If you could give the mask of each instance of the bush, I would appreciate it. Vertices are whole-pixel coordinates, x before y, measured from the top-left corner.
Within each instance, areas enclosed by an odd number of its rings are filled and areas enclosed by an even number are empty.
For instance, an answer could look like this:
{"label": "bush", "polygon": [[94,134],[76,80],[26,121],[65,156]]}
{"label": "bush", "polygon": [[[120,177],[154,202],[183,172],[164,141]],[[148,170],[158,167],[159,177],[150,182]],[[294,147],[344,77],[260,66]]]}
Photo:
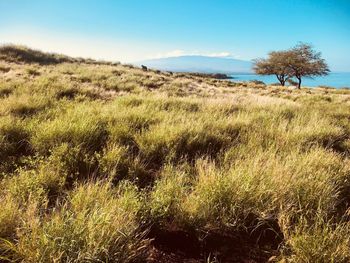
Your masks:
{"label": "bush", "polygon": [[298,84],[299,83],[292,79],[287,79],[288,84],[293,86],[297,86]]}
{"label": "bush", "polygon": [[34,68],[27,68],[27,70],[26,70],[28,74],[28,75],[35,76],[39,76],[40,74],[41,73]]}
{"label": "bush", "polygon": [[3,85],[4,86],[0,86],[0,98],[8,97],[13,91],[13,88]]}
{"label": "bush", "polygon": [[257,85],[266,85],[263,81],[257,80],[250,80],[252,81],[248,81],[250,82]]}

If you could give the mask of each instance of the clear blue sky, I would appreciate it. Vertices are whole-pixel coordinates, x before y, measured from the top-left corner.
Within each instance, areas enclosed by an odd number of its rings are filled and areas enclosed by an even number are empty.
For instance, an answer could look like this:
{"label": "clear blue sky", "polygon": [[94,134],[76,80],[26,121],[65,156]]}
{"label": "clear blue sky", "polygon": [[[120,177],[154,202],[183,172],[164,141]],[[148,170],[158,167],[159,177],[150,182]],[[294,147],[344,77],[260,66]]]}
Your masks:
{"label": "clear blue sky", "polygon": [[231,56],[243,59],[251,59],[264,56],[271,50],[288,48],[300,41],[311,43],[320,50],[334,71],[350,71],[350,0],[226,0],[76,0],[0,0],[0,43],[14,42],[49,51],[56,51],[72,55],[126,61],[134,61],[152,57],[187,54],[200,54],[216,56]]}

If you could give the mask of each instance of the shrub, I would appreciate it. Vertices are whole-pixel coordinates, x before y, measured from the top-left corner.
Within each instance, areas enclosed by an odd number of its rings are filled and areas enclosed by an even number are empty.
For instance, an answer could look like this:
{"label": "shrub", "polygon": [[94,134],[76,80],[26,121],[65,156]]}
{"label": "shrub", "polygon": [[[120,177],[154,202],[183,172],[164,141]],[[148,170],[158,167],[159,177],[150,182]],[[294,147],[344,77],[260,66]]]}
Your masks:
{"label": "shrub", "polygon": [[9,72],[11,69],[12,68],[2,65],[0,65],[0,72],[5,73]]}
{"label": "shrub", "polygon": [[35,76],[39,76],[40,74],[41,73],[34,68],[27,68],[27,70],[26,71],[28,75]]}
{"label": "shrub", "polygon": [[258,80],[251,80],[250,82],[257,85],[264,85],[266,84],[262,81]]}
{"label": "shrub", "polygon": [[1,86],[0,87],[0,98],[8,97],[13,91],[13,88],[5,86],[5,85]]}
{"label": "shrub", "polygon": [[79,89],[78,89],[74,87],[69,87],[67,88],[62,89],[58,91],[57,90],[56,97],[59,99],[65,98],[70,99],[74,99],[79,93]]}
{"label": "shrub", "polygon": [[290,79],[287,79],[288,84],[292,86],[297,86],[298,84],[298,82],[294,80],[289,78]]}

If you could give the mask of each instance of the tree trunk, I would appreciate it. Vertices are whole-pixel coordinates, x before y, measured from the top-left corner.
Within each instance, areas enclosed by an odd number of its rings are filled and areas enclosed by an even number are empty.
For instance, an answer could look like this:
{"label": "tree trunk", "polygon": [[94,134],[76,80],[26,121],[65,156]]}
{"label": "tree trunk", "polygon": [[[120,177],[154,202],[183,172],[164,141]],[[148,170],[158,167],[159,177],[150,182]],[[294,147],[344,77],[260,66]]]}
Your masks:
{"label": "tree trunk", "polygon": [[280,76],[276,74],[276,76],[281,85],[281,86],[285,86],[285,81],[283,76]]}
{"label": "tree trunk", "polygon": [[301,80],[302,82],[301,77],[298,78],[297,76],[298,81],[298,85],[297,88],[300,89],[301,89]]}

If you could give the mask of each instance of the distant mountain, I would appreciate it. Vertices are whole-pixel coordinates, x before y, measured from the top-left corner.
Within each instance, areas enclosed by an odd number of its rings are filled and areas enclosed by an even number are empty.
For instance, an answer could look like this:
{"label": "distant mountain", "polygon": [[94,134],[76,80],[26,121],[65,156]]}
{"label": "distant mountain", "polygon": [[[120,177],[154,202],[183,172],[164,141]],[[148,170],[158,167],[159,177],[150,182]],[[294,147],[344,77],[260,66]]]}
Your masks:
{"label": "distant mountain", "polygon": [[167,71],[182,72],[189,72],[212,73],[223,73],[227,74],[234,73],[252,73],[252,63],[248,61],[241,60],[229,58],[214,57],[202,56],[181,56],[177,57],[170,57],[166,58],[154,59],[142,61],[134,63],[139,66],[144,65],[149,68],[163,70]]}

